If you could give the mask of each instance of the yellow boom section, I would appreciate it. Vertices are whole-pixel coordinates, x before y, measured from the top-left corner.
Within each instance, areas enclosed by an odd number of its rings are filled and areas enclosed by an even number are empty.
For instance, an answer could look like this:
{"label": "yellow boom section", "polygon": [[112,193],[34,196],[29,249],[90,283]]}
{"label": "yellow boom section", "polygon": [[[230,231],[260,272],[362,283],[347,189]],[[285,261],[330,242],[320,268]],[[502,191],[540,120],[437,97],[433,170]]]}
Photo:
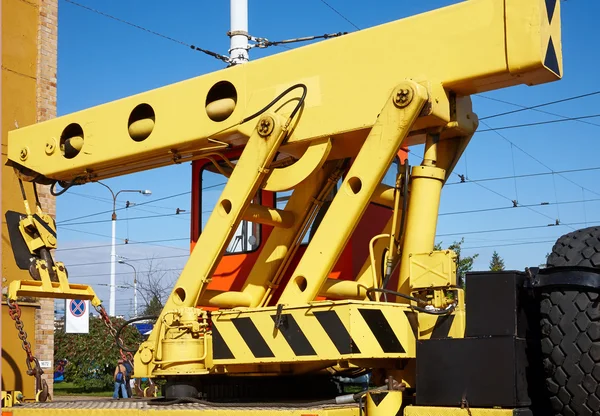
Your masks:
{"label": "yellow boom section", "polygon": [[[261,108],[289,86],[300,83],[307,85],[308,93],[299,123],[288,139],[287,146],[324,137],[346,138],[350,132],[367,132],[374,124],[381,107],[395,85],[407,78],[424,83],[430,91],[436,89],[462,96],[519,84],[538,84],[559,79],[562,72],[559,19],[559,3],[542,0],[470,0],[459,4],[397,21],[220,71],[10,132],[8,158],[30,179],[41,176],[54,180],[86,182],[176,163],[205,155],[217,149],[245,143],[255,123],[239,124],[243,119]],[[413,129],[443,125],[452,119],[448,104],[432,101],[426,106],[425,114]],[[407,144],[413,144],[423,138],[412,137]],[[285,108],[291,110],[296,102],[289,102]]]}

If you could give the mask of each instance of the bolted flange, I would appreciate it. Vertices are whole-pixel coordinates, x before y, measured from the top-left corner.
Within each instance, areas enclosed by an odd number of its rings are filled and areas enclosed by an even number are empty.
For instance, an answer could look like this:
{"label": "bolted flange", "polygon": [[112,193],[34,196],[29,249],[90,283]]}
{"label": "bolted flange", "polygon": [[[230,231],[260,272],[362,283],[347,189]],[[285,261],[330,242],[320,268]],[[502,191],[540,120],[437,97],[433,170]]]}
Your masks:
{"label": "bolted flange", "polygon": [[53,154],[56,148],[56,140],[55,138],[51,138],[47,140],[45,146],[45,151],[47,155],[49,155]]}
{"label": "bolted flange", "polygon": [[28,149],[27,147],[23,147],[20,151],[20,159],[21,161],[25,161],[28,157]]}
{"label": "bolted flange", "polygon": [[393,100],[395,105],[399,108],[403,108],[407,106],[412,102],[414,95],[414,90],[409,86],[401,87],[396,90]]}
{"label": "bolted flange", "polygon": [[260,120],[257,127],[258,133],[261,137],[267,137],[273,132],[275,124],[275,120],[270,116],[268,115],[264,115]]}

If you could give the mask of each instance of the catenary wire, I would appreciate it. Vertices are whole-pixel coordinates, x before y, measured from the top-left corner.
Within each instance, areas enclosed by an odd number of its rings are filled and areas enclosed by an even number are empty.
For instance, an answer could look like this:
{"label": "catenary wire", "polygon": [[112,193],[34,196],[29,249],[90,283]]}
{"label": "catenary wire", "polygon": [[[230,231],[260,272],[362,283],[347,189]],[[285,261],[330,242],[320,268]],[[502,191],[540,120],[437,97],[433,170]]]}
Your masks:
{"label": "catenary wire", "polygon": [[555,224],[555,223],[543,225],[537,225],[520,227],[506,228],[494,229],[480,230],[452,233],[437,234],[436,237],[443,237],[448,236],[463,235],[480,234],[487,233],[504,232],[524,230],[533,229],[537,229],[553,227],[566,226],[575,226],[585,224],[584,222],[574,222],[572,223],[565,223]]}
{"label": "catenary wire", "polygon": [[335,8],[326,1],[324,0],[319,0],[334,12],[342,18],[356,29],[361,31],[360,27],[351,21]]}
{"label": "catenary wire", "polygon": [[[146,242],[130,241],[128,239],[128,243],[116,244],[114,245],[121,245],[140,244],[153,246],[172,249],[189,251],[189,249],[185,248],[170,246],[155,244]],[[113,237],[108,235],[79,230],[68,228],[63,226],[61,229],[79,233],[93,235],[107,238],[111,238]],[[168,241],[175,241],[175,239],[169,239]],[[189,240],[189,237],[184,239]],[[67,251],[64,248],[63,251]],[[126,239],[121,239],[124,240]]]}
{"label": "catenary wire", "polygon": [[478,97],[507,104],[521,107],[520,109],[504,112],[482,117],[478,120],[484,120],[498,117],[521,112],[530,110],[534,110],[539,108],[569,101],[583,98],[595,95],[600,94],[600,91],[596,91],[584,94],[544,103],[532,106],[523,106],[506,101],[490,97],[483,95],[478,95]]}
{"label": "catenary wire", "polygon": [[[494,101],[518,107],[524,110],[522,111],[528,110],[544,114],[554,116],[554,117],[569,118],[567,116],[553,112],[542,110],[538,108],[532,108],[528,107],[518,104],[503,100],[487,97],[479,96],[493,101]],[[600,127],[600,124],[599,124],[584,120],[576,120],[577,122],[593,126]],[[484,120],[488,117],[483,117]]]}
{"label": "catenary wire", "polygon": [[[468,179],[465,177],[464,183],[462,180],[458,182],[453,182],[447,183],[443,186],[449,186],[461,184],[465,183],[478,182],[496,181],[505,180],[511,180],[517,178],[524,178],[541,176],[545,176],[557,174],[561,174],[582,172],[600,170],[600,166],[598,167],[591,167],[585,168],[564,170],[558,171],[545,172],[526,174],[513,175],[509,176],[495,177],[475,179]],[[522,151],[524,150],[518,149]]]}
{"label": "catenary wire", "polygon": [[[542,203],[525,205],[497,207],[486,208],[470,210],[440,213],[439,216],[463,215],[468,214],[489,212],[505,210],[512,210],[516,208],[543,207],[547,206],[575,204],[583,203],[600,202],[600,198],[594,199],[578,200]],[[157,245],[152,243],[176,241],[188,241],[190,237],[184,237],[182,238],[163,239],[147,241],[140,241],[125,243],[119,243],[118,246],[140,244]],[[111,244],[104,244],[91,246],[58,249],[56,250],[62,252],[66,251],[83,250],[111,247]],[[89,265],[107,264],[111,261],[90,263],[80,264],[70,264],[69,267],[75,267]],[[177,255],[160,257],[160,259],[165,259],[187,257],[188,254],[184,255]],[[162,245],[159,247],[165,247],[189,251],[189,249]],[[145,259],[129,259],[126,261],[141,261]],[[551,216],[547,218],[554,220]],[[104,236],[108,238],[111,236]]]}
{"label": "catenary wire", "polygon": [[[115,221],[119,222],[126,221],[130,221],[144,219],[150,219],[168,217],[176,216],[189,215],[189,212],[183,212],[179,214],[175,213],[167,214],[161,214],[142,216],[126,218],[117,218]],[[68,226],[79,225],[85,225],[103,223],[110,222],[114,221],[112,219],[107,219],[103,220],[96,220],[80,222],[71,222],[67,224]],[[58,228],[62,226],[62,224],[57,224]]]}
{"label": "catenary wire", "polygon": [[[553,175],[557,173],[552,169],[552,168],[530,153],[526,151],[521,147],[517,145],[500,132],[494,130],[494,133],[512,145],[526,155],[550,171]],[[578,187],[582,187],[582,185],[563,175],[559,173],[559,176],[573,184]],[[600,194],[588,188],[584,188],[584,189],[600,197]],[[486,122],[482,122],[483,124],[487,126]]]}
{"label": "catenary wire", "polygon": [[[517,201],[515,201],[509,197],[479,183],[475,182],[474,184],[506,200],[510,201],[514,205],[518,205]],[[525,206],[525,208],[535,213],[553,221],[556,221],[556,219],[549,216],[536,210],[531,207]],[[456,172],[453,171],[452,174],[456,175],[462,180],[462,176]],[[412,152],[408,152],[411,154],[423,160],[422,157]]]}
{"label": "catenary wire", "polygon": [[66,2],[81,8],[105,17],[130,26],[172,42],[206,54],[229,64],[229,57],[199,47],[157,32],[144,27],[106,13],[71,0],[63,0]]}
{"label": "catenary wire", "polygon": [[489,132],[493,131],[518,128],[535,126],[559,123],[570,121],[584,120],[587,119],[600,117],[600,114],[591,114],[593,115],[588,115],[576,117],[571,117],[562,119],[537,122],[528,123],[515,125],[509,125],[496,127],[480,130],[478,130],[478,133]]}
{"label": "catenary wire", "polygon": [[[182,241],[190,241],[189,237],[185,237],[183,238],[176,238],[162,239],[146,241],[130,241],[127,243],[118,243],[114,246],[136,245],[143,244],[154,245],[153,243],[167,242]],[[96,245],[79,247],[65,248],[57,248],[55,251],[59,252],[72,251],[92,249],[99,248],[111,247],[113,244],[104,244],[100,245]],[[170,246],[161,246],[160,247],[179,249],[189,251],[189,249],[185,248]],[[78,230],[69,230],[83,233],[90,234],[90,233],[84,231]],[[110,236],[100,235],[104,237],[113,238]]]}

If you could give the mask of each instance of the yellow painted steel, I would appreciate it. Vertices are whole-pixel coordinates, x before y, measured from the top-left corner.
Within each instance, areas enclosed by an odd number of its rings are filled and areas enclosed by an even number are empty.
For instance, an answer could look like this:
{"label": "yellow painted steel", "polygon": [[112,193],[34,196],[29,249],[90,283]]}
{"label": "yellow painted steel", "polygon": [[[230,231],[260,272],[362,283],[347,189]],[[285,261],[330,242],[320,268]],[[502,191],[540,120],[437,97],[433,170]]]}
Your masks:
{"label": "yellow painted steel", "polygon": [[466,323],[466,318],[464,298],[464,291],[461,289],[454,289],[455,297],[456,307],[452,315],[444,316],[439,316],[422,313],[417,314],[418,322],[418,339],[429,339],[436,336],[439,337],[464,338]]}
{"label": "yellow painted steel", "polygon": [[388,416],[401,414],[401,408],[403,401],[403,393],[400,391],[371,391],[366,396],[366,416]]}
{"label": "yellow painted steel", "polygon": [[[219,146],[212,138],[231,145],[242,144],[252,131],[253,124],[239,125],[241,120],[261,108],[285,88],[300,82],[306,84],[309,91],[302,117],[289,140],[290,143],[334,136],[342,139],[344,134],[360,130],[368,131],[374,124],[385,99],[400,80],[408,78],[431,83],[430,91],[439,86],[460,96],[524,83],[531,85],[556,80],[561,76],[545,67],[546,55],[542,52],[553,38],[556,59],[560,62],[560,39],[557,35],[560,21],[557,11],[548,29],[540,30],[546,7],[543,0],[472,0],[248,63],[45,122],[10,132],[8,156],[11,161],[50,178],[68,181],[78,178],[82,181],[105,178],[188,160]],[[235,109],[225,121],[212,121],[205,109],[208,93],[220,99],[235,99]],[[431,102],[426,112],[428,122],[418,127],[441,126],[451,120],[445,100]],[[83,148],[69,159],[58,149],[47,154],[44,143],[52,140],[64,145],[68,139],[83,136]],[[137,121],[153,118],[154,125],[147,139],[131,138],[128,126]],[[282,111],[291,111],[295,103],[291,101]],[[21,149],[28,149],[26,157],[21,157]],[[312,62],[309,71],[305,62]]]}
{"label": "yellow painted steel", "polygon": [[383,184],[379,184],[376,188],[372,198],[371,202],[388,207],[389,208],[393,208],[394,204],[394,194],[395,188],[388,185]]}
{"label": "yellow painted steel", "polygon": [[294,214],[288,211],[271,208],[256,204],[250,204],[243,215],[244,220],[277,227],[289,228],[292,227],[295,222]]}
{"label": "yellow painted steel", "polygon": [[510,409],[488,409],[476,408],[462,409],[459,407],[454,408],[442,407],[407,406],[404,410],[404,416],[469,416],[469,411],[471,416],[514,416],[521,414],[520,410]]}
{"label": "yellow painted steel", "polygon": [[338,407],[314,408],[307,406],[303,409],[278,408],[234,407],[225,407],[219,408],[198,406],[194,407],[186,406],[158,407],[140,410],[114,404],[97,402],[96,406],[83,408],[74,403],[69,408],[67,404],[53,408],[49,407],[34,407],[30,405],[14,407],[9,410],[15,416],[45,416],[49,415],[72,416],[80,416],[84,411],[87,416],[153,416],[157,415],[166,416],[260,416],[359,416],[359,407]]}
{"label": "yellow painted steel", "polygon": [[[548,17],[545,0],[473,0],[227,69],[11,132],[7,158],[25,180],[42,179],[82,183],[207,157],[228,181],[148,340],[141,345],[135,357],[135,377],[225,374],[291,374],[316,372],[328,369],[371,368],[392,372],[411,386],[415,378],[416,340],[440,336],[463,337],[465,326],[464,294],[456,285],[454,253],[433,251],[441,189],[477,127],[477,116],[472,112],[469,94],[520,84],[534,85],[559,79],[562,74],[558,9]],[[207,291],[207,285],[242,219],[274,226],[240,292]],[[327,279],[366,209],[373,202],[393,209],[393,216],[371,241],[369,257],[353,281]],[[375,263],[387,245],[390,270],[400,261],[399,293],[418,297],[437,309],[455,303],[452,315],[439,316],[416,312],[406,299],[397,296],[396,303],[367,300],[367,289],[380,287],[383,278]],[[65,272],[54,283],[38,261],[39,282],[22,281],[11,284],[8,295],[60,297],[68,293],[99,302],[85,287],[67,283]],[[423,164],[413,167],[404,201],[397,190],[380,184],[400,147],[425,143]],[[293,190],[284,211],[250,204],[258,190]],[[276,305],[268,306],[313,222],[321,221]],[[312,409],[285,411],[297,415],[357,415],[358,408]],[[299,84],[307,89],[305,100],[293,89],[275,106],[264,107],[282,92]],[[220,152],[237,147],[244,149],[236,165],[229,163]],[[324,204],[344,172],[344,180],[330,204]],[[243,414],[278,414],[279,410],[244,410]],[[29,240],[30,248],[53,245],[50,240],[42,238],[44,244]],[[232,414],[232,410],[202,409],[207,414]],[[210,313],[198,308],[199,304],[224,308]],[[412,407],[412,416],[425,415],[426,408]],[[148,412],[119,409],[119,413],[140,415]],[[343,300],[315,300],[320,295]],[[216,156],[226,161],[222,168],[216,161]],[[98,415],[109,414],[110,410],[98,410]],[[389,400],[395,407],[398,395]]]}
{"label": "yellow painted steel", "polygon": [[409,293],[410,265],[410,254],[429,252],[433,251],[441,191],[446,172],[442,169],[431,166],[415,166],[412,171],[408,212],[404,237],[402,256],[400,267],[400,278],[398,284],[398,292]]}
{"label": "yellow painted steel", "polygon": [[[353,162],[339,191],[336,195],[307,249],[280,298],[279,302],[283,304],[296,305],[314,300],[339,257],[343,248],[365,210],[377,186],[382,180],[412,126],[428,98],[425,88],[413,82],[405,82],[396,87],[386,101],[371,131]],[[399,96],[407,99],[406,105],[398,105],[397,100]]]}
{"label": "yellow painted steel", "polygon": [[332,146],[331,140],[329,138],[325,139],[313,141],[300,159],[290,166],[283,168],[275,168],[265,183],[264,190],[278,192],[292,189],[309,176],[314,171],[322,167],[330,153]]}
{"label": "yellow painted steel", "polygon": [[457,257],[454,251],[446,250],[444,251],[434,251],[426,253],[413,253],[409,254],[409,263],[410,286],[411,290],[434,288],[455,287],[457,282],[456,273],[456,263]]}
{"label": "yellow painted steel", "polygon": [[[276,307],[247,310],[223,310],[212,313],[213,330],[217,332],[220,340],[218,346],[213,332],[213,365],[228,373],[244,372],[247,365],[260,364],[266,374],[267,364],[288,364],[289,372],[302,372],[307,363],[320,363],[312,366],[315,370],[335,365],[345,365],[368,362],[373,366],[395,368],[394,359],[416,357],[416,335],[411,326],[406,312],[413,313],[407,305],[353,301],[336,301],[332,302],[319,302],[309,305],[285,308],[279,313]],[[376,330],[381,327],[390,329],[384,335]],[[278,316],[282,323],[276,328]],[[256,330],[262,340],[256,340]]]}
{"label": "yellow painted steel", "polygon": [[329,179],[336,169],[336,163],[330,162],[321,169],[314,172],[295,188],[286,205],[284,211],[295,217],[295,221],[292,227],[286,228],[279,227],[274,229],[265,243],[245,282],[241,292],[223,292],[211,290],[207,290],[198,303],[202,305],[230,308],[235,307],[255,307],[260,306],[268,291],[276,289],[277,283],[271,283],[277,274],[281,275],[285,267],[285,263],[290,260],[295,251],[293,241],[297,239],[302,240],[299,236],[304,225],[309,224],[310,213],[314,215],[320,206],[317,202],[322,189],[328,182],[336,182]]}
{"label": "yellow painted steel", "polygon": [[[198,303],[217,265],[242,218],[243,214],[262,183],[268,171],[267,168],[275,156],[277,149],[286,136],[285,122],[276,114],[265,113],[259,120],[255,130],[238,161],[203,231],[162,312],[159,318],[159,322],[175,308],[194,308]],[[140,353],[136,355],[135,374],[150,374],[154,371],[177,373],[179,368],[184,373],[191,363],[169,365],[169,369],[155,369],[161,364],[154,362],[172,358],[159,357],[160,331],[154,330],[147,341],[140,346]],[[183,338],[203,336],[202,334],[185,332],[185,328],[181,328]],[[140,359],[142,355],[155,357],[150,361]],[[205,363],[198,362],[198,366],[204,369]],[[263,131],[260,127],[269,127]]]}

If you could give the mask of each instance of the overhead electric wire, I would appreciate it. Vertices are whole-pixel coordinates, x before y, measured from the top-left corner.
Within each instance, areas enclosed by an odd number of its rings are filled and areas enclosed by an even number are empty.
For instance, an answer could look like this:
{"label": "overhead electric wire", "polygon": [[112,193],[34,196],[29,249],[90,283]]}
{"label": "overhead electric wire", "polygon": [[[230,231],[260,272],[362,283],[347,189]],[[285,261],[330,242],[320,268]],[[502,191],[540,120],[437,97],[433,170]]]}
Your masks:
{"label": "overhead electric wire", "polygon": [[[493,98],[489,97],[480,96],[480,97],[495,101],[514,106],[519,107],[522,109],[521,111],[529,110],[557,117],[566,118],[570,118],[562,114],[547,111],[536,108],[527,107],[522,105],[507,101]],[[582,120],[576,120],[577,122],[594,126],[600,127],[600,124],[594,123],[588,121]],[[484,117],[480,120],[494,117],[496,116],[490,116],[488,117]],[[510,115],[513,112],[509,112]]]}
{"label": "overhead electric wire", "polygon": [[[466,177],[463,183],[462,179],[458,182],[453,182],[447,183],[443,186],[449,186],[461,184],[465,183],[478,182],[498,181],[503,180],[511,180],[517,178],[523,178],[552,175],[556,174],[560,175],[561,174],[582,172],[589,171],[600,170],[600,166],[595,167],[591,167],[585,168],[564,170],[558,171],[545,172],[526,174],[513,175],[509,176],[495,177],[475,179],[467,179]],[[522,149],[518,149],[522,151]]]}
{"label": "overhead electric wire", "polygon": [[356,29],[359,30],[361,30],[361,28],[351,21],[335,8],[326,1],[324,0],[319,0],[342,18]]}
{"label": "overhead electric wire", "polygon": [[[594,191],[588,188],[583,187],[583,186],[562,174],[559,174],[556,172],[549,166],[530,153],[526,151],[522,148],[509,139],[504,135],[498,131],[494,131],[494,133],[506,141],[526,155],[547,169],[553,174],[558,174],[559,176],[575,185],[575,186],[580,187],[600,197],[600,193]],[[483,124],[487,126],[486,122],[482,122]]]}
{"label": "overhead electric wire", "polygon": [[[152,219],[156,218],[178,216],[185,215],[189,215],[189,212],[180,212],[182,213],[160,214],[143,216],[126,218],[117,218],[115,221],[119,222],[122,221],[128,221],[144,219]],[[85,225],[103,223],[110,222],[114,221],[112,219],[107,219],[103,220],[98,220],[79,222],[71,222],[67,224],[68,226],[79,225]],[[62,224],[57,224],[58,228],[62,226]]]}
{"label": "overhead electric wire", "polygon": [[[112,210],[104,211],[77,217],[64,220],[57,222],[57,225],[60,225],[64,223],[74,221],[79,219],[88,218],[94,216],[101,215],[114,212]],[[142,202],[135,205],[142,206],[151,203],[159,201],[173,198],[189,194],[192,192],[190,191],[180,193],[176,194],[151,200],[152,201]],[[115,210],[116,211],[121,211],[128,208],[122,207]],[[202,189],[208,189],[208,187]],[[211,187],[218,186],[215,185]],[[69,225],[71,224],[66,224]]]}
{"label": "overhead electric wire", "polygon": [[[158,201],[175,198],[181,196],[191,194],[191,191],[186,191],[184,192],[167,196],[140,203],[136,203],[137,207],[150,204]],[[106,211],[98,212],[77,217],[71,218],[57,222],[57,225],[60,225],[64,223],[99,215],[101,215],[114,212],[111,210]],[[202,190],[206,190],[225,185],[225,181],[224,183],[220,183],[203,187]],[[115,210],[116,211],[121,211],[128,208],[122,207]]]}
{"label": "overhead electric wire", "polygon": [[[121,245],[140,244],[153,246],[172,249],[181,250],[190,250],[186,248],[184,248],[155,244],[139,241],[135,241],[127,240],[127,243],[115,244],[116,245]],[[79,230],[68,228],[63,226],[62,229],[83,234],[88,234],[107,238],[112,239],[112,236],[108,236],[108,235]],[[125,240],[127,239],[118,238],[121,240]],[[189,240],[189,237],[185,239],[185,240]],[[174,241],[172,238],[170,241]],[[106,246],[112,246],[111,244]],[[67,251],[64,248],[63,251]]]}
{"label": "overhead electric wire", "polygon": [[478,95],[478,97],[511,105],[522,107],[521,109],[504,112],[482,117],[478,120],[484,120],[498,117],[521,112],[530,110],[534,110],[543,107],[551,105],[556,104],[600,94],[600,90],[576,96],[569,97],[562,99],[531,106],[523,106],[506,101],[490,97],[483,95]]}
{"label": "overhead electric wire", "polygon": [[[93,200],[100,202],[104,202],[112,205],[112,198],[101,197],[90,195],[78,193],[74,191],[70,191],[68,195],[72,195]],[[137,207],[140,204],[129,201],[126,201],[131,203],[128,208],[125,203],[124,209],[136,209],[141,211],[150,213],[159,214],[159,212],[152,211],[148,210],[144,210]],[[160,209],[171,211],[175,211],[177,208],[145,204],[145,206]],[[119,205],[123,205],[120,202]]]}
{"label": "overhead electric wire", "polygon": [[[575,222],[573,223],[566,223],[554,224],[540,225],[508,228],[494,229],[482,230],[466,231],[454,233],[437,234],[436,237],[441,237],[459,235],[463,235],[480,234],[487,233],[504,232],[524,230],[531,229],[537,229],[553,227],[564,226],[575,226],[584,224],[584,222]],[[591,221],[594,222],[600,222],[600,221]]]}
{"label": "overhead electric wire", "polygon": [[[511,202],[514,205],[518,206],[518,202],[502,194],[483,185],[479,183],[474,182],[474,184],[500,197]],[[556,219],[551,217],[536,210],[531,207],[523,206],[527,209],[535,213],[553,221],[556,221]],[[457,176],[462,180],[463,176],[454,171],[451,173]],[[413,155],[423,160],[421,156],[409,151]]]}
{"label": "overhead electric wire", "polygon": [[105,17],[130,26],[148,33],[181,45],[206,54],[229,64],[229,57],[196,46],[171,37],[149,29],[139,25],[114,16],[90,7],[71,0],[63,0],[66,2],[81,8]]}
{"label": "overhead electric wire", "polygon": [[509,243],[503,244],[498,244],[478,246],[469,246],[461,247],[461,250],[479,249],[486,248],[490,248],[505,247],[523,245],[545,244],[550,243],[555,243],[556,241],[556,237],[555,239],[549,240],[544,240],[524,242]]}
{"label": "overhead electric wire", "polygon": [[[113,261],[102,261],[100,262],[95,262],[81,263],[69,264],[68,266],[69,268],[76,267],[80,267],[94,265],[111,264]],[[153,257],[152,260],[161,260],[179,258],[189,257],[189,253],[184,255],[177,255],[165,256]],[[132,262],[145,261],[149,258],[137,258],[133,259],[127,258],[126,262]]]}
{"label": "overhead electric wire", "polygon": [[541,207],[559,205],[577,204],[581,203],[594,202],[600,202],[600,198],[595,198],[597,199],[593,199],[570,201],[550,202],[546,202],[535,204],[529,204],[525,205],[519,204],[515,207],[516,206],[511,206],[497,207],[477,209],[471,210],[450,212],[444,213],[440,213],[439,216],[444,216],[457,215],[477,213],[494,211],[507,210],[511,210],[517,208]]}
{"label": "overhead electric wire", "polygon": [[[178,241],[189,241],[189,236],[184,238],[176,238],[164,239],[145,241],[130,241],[126,243],[118,243],[114,246],[134,245],[145,244],[151,245],[155,245],[153,243],[165,242]],[[85,246],[81,247],[63,248],[57,248],[55,251],[59,252],[83,250],[99,248],[112,247],[112,244],[103,244],[101,245]],[[162,245],[159,247],[171,248],[176,249],[183,250],[184,248],[171,246],[166,246]],[[69,230],[83,233],[92,234],[88,232],[79,230]],[[185,247],[185,251],[189,251],[189,249]],[[110,236],[104,236],[108,238],[113,238]]]}
{"label": "overhead electric wire", "polygon": [[[96,277],[111,276],[111,273],[99,273],[101,274],[76,275],[70,275],[69,278],[72,279],[74,278],[79,279],[83,278]],[[177,271],[181,272],[184,268],[170,268],[166,269],[154,269],[151,271],[156,272],[162,272]],[[130,271],[126,272],[118,272],[114,274],[116,275],[129,275],[133,272]],[[142,270],[138,270],[137,272],[138,274],[142,274],[146,271]]]}
{"label": "overhead electric wire", "polygon": [[589,115],[576,117],[571,117],[562,119],[537,122],[514,125],[500,126],[476,131],[480,133],[501,130],[518,128],[535,126],[566,122],[571,121],[581,120],[593,118],[600,117],[600,114]]}

